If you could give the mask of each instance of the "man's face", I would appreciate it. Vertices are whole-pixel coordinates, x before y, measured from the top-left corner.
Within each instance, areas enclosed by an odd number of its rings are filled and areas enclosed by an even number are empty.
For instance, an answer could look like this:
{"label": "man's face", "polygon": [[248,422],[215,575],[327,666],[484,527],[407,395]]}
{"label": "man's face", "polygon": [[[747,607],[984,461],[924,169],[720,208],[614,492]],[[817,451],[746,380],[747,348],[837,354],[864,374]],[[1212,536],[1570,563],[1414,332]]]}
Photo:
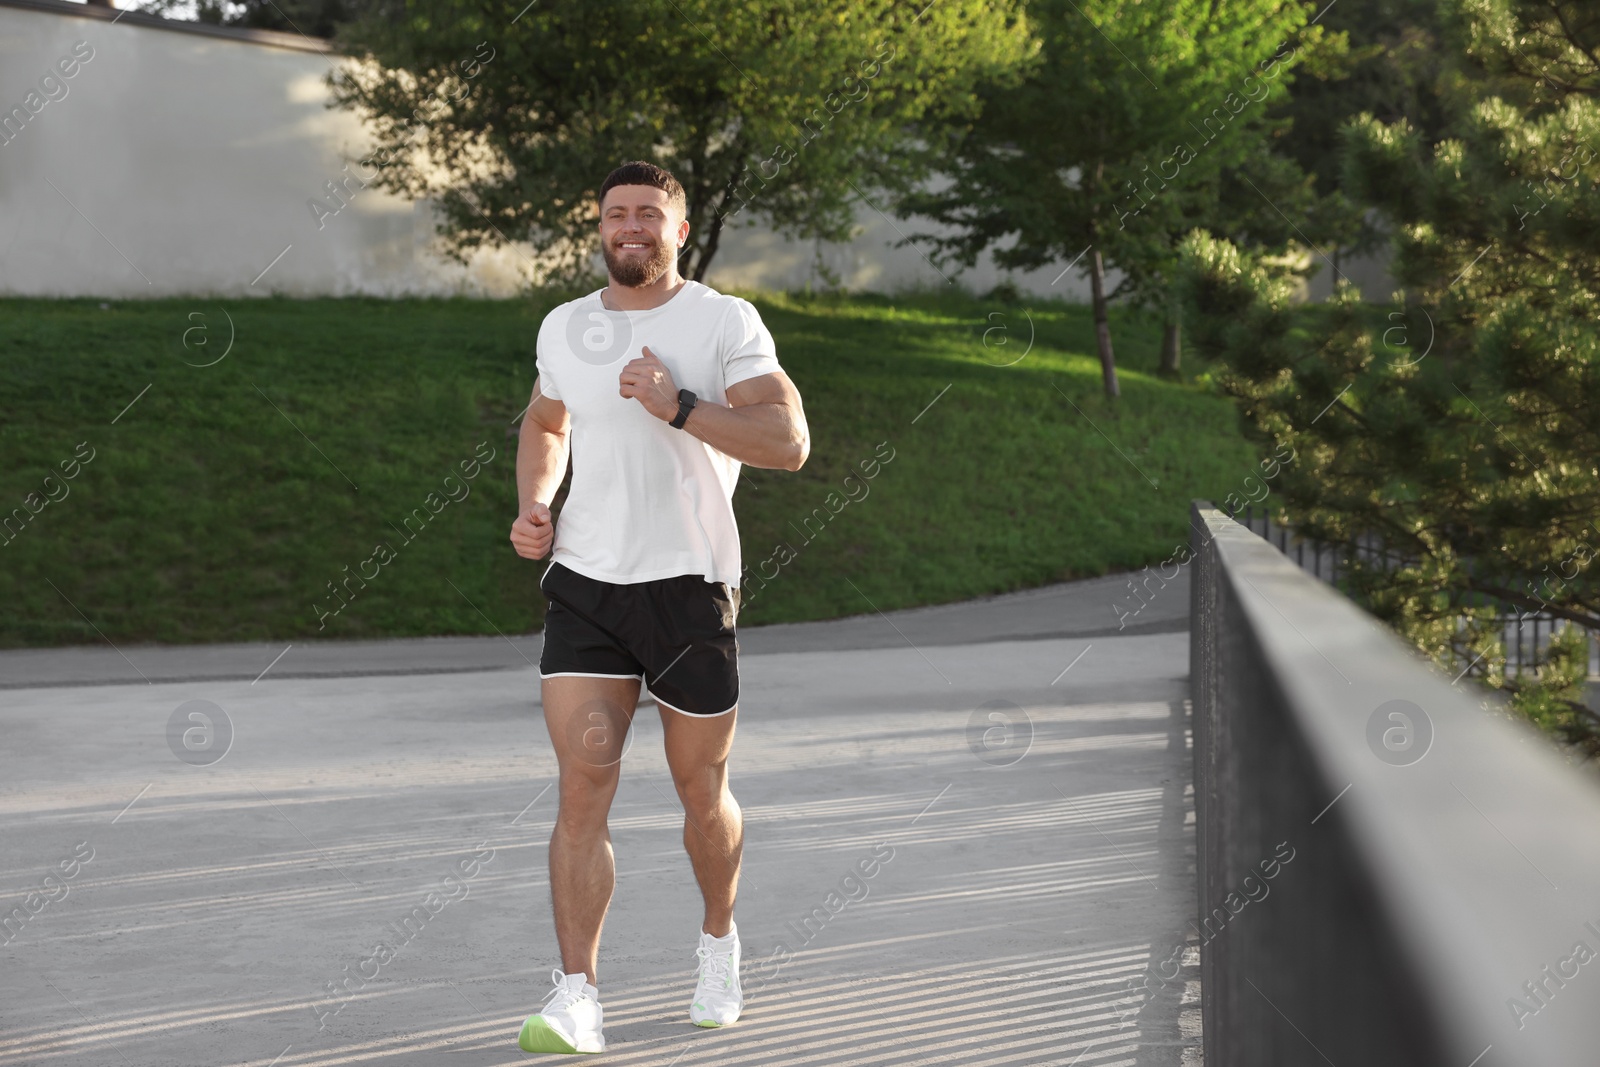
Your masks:
{"label": "man's face", "polygon": [[600,231],[604,258],[612,279],[622,286],[639,287],[654,283],[673,267],[680,248],[688,233],[688,224],[669,204],[667,192],[652,186],[620,185],[609,189],[601,206]]}

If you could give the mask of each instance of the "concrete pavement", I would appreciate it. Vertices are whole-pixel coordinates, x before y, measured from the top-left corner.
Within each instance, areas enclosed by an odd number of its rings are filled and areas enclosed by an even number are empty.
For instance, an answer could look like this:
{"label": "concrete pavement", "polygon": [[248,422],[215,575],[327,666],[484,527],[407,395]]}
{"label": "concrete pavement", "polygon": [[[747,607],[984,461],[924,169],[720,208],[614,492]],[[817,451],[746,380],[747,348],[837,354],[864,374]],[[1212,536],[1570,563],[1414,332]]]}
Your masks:
{"label": "concrete pavement", "polygon": [[[726,1030],[697,1030],[687,1023],[699,910],[654,711],[638,715],[611,823],[620,876],[600,964],[609,1064],[925,1064],[1179,1067],[1198,1063],[1192,811],[1187,740],[1186,589],[1172,583],[1137,619],[1152,633],[1116,633],[1114,582],[1104,579],[938,608],[743,632],[743,695],[732,772],[748,835],[738,920],[745,947],[746,1017]],[[0,1066],[71,1063],[283,1067],[557,1062],[516,1050],[517,1026],[545,997],[555,959],[545,869],[555,767],[537,710],[537,638],[325,645],[288,670],[298,647],[254,682],[280,648],[120,650],[150,681],[117,679],[99,652],[0,653],[0,840],[6,860],[0,890]],[[213,746],[232,728],[227,755],[206,765],[182,762],[167,739],[173,714],[189,701],[209,701]]]}
{"label": "concrete pavement", "polygon": [[[110,645],[58,648],[0,650],[0,689],[163,681],[240,680],[451,673],[528,667],[537,664],[543,640],[538,632],[487,637],[432,637],[390,640],[233,643],[192,646]],[[1126,575],[1115,575],[943,605],[831,620],[740,629],[741,651],[749,653],[817,651],[979,643],[1010,639],[1115,636],[1186,631],[1189,598],[1187,571],[1172,581],[1152,592],[1147,606],[1124,619],[1118,614],[1136,604]]]}

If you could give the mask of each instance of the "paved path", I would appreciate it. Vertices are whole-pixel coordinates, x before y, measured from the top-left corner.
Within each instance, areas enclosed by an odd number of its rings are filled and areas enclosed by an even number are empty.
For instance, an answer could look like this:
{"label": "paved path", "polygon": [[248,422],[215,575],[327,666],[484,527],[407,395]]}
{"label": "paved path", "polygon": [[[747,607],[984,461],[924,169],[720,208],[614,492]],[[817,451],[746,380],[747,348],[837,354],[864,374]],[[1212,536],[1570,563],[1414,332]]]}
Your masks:
{"label": "paved path", "polygon": [[[685,1020],[699,912],[653,709],[640,712],[611,822],[621,875],[601,957],[609,1050],[598,1061],[621,1065],[1190,1065],[1199,1063],[1193,933],[1193,820],[1186,732],[1187,589],[1174,582],[1120,635],[1112,608],[1124,582],[1104,579],[945,607],[743,633],[743,699],[732,780],[747,817],[747,855],[738,916],[745,947],[746,1018],[725,1031],[698,1031]],[[537,637],[298,646],[255,683],[279,648],[77,650],[0,654],[0,919],[0,1067],[69,1064],[338,1067],[348,1064],[483,1065],[555,1062],[514,1048],[519,1021],[543,1000],[554,959],[544,864],[555,767],[537,714]],[[225,712],[235,734],[225,758],[191,767],[168,749],[168,718],[187,700],[211,701]]]}

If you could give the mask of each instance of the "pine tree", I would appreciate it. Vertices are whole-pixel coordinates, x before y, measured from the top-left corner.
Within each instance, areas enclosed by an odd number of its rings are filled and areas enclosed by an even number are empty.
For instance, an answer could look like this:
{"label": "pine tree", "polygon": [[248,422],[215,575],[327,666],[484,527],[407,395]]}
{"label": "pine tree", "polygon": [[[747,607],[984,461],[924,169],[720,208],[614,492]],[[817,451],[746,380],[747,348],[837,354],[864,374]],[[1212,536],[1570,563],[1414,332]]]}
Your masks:
{"label": "pine tree", "polygon": [[1344,129],[1344,191],[1381,212],[1393,237],[1394,305],[1367,304],[1344,282],[1324,309],[1291,307],[1289,280],[1268,263],[1200,230],[1185,239],[1184,286],[1195,348],[1215,362],[1215,382],[1237,401],[1249,432],[1295,446],[1297,459],[1280,480],[1279,516],[1314,537],[1345,543],[1372,534],[1395,556],[1389,563],[1357,563],[1348,576],[1352,593],[1438,661],[1503,689],[1529,718],[1598,752],[1600,733],[1580,697],[1588,660],[1576,629],[1557,642],[1537,680],[1505,677],[1501,611],[1509,607],[1513,629],[1541,610],[1586,628],[1600,623],[1600,364],[1600,196],[1600,10],[1580,0],[1444,0],[1445,31],[1454,53],[1437,86],[1450,118],[1443,138],[1429,144],[1406,119],[1385,124],[1366,114]]}

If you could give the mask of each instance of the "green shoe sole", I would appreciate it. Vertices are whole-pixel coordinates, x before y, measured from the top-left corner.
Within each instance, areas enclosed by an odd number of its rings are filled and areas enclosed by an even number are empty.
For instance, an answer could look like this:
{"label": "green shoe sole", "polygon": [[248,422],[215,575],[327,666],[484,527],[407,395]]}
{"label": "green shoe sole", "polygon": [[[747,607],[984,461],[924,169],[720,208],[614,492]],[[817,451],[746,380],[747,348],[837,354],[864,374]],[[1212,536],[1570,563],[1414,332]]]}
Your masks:
{"label": "green shoe sole", "polygon": [[573,1044],[546,1023],[541,1015],[532,1015],[525,1021],[519,1035],[518,1044],[523,1051],[534,1053],[553,1053],[576,1054],[579,1052]]}

